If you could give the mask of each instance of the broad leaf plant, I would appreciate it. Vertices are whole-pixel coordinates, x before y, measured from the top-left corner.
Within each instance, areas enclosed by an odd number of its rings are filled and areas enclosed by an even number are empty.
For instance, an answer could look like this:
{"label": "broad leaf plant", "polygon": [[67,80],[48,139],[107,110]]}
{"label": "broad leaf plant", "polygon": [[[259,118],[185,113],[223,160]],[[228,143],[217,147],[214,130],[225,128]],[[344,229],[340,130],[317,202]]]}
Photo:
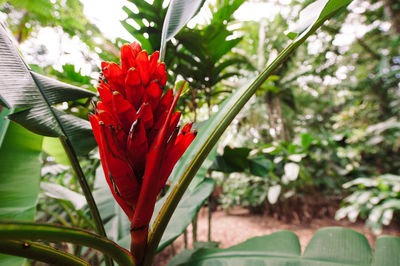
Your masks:
{"label": "broad leaf plant", "polygon": [[[351,0],[318,0],[307,7],[300,15],[300,23],[288,35],[293,41],[256,77],[246,85],[232,92],[219,107],[219,111],[195,131],[190,123],[182,127],[178,126],[180,114],[175,108],[182,90],[187,90],[187,84],[183,82],[177,84],[174,89],[166,88],[167,74],[164,59],[167,42],[173,38],[198,11],[205,2],[201,0],[171,0],[165,18],[161,35],[160,53],[155,51],[149,56],[139,43],[126,44],[121,47],[121,65],[110,62],[102,62],[102,76],[97,87],[100,97],[94,112],[89,118],[90,122],[63,112],[55,107],[58,103],[95,96],[92,92],[37,74],[26,64],[12,40],[5,25],[0,25],[0,102],[5,108],[2,113],[8,120],[1,121],[0,221],[0,252],[11,256],[0,256],[0,262],[4,265],[17,265],[23,262],[14,256],[33,259],[56,265],[90,265],[86,261],[74,255],[54,248],[41,242],[68,242],[92,248],[104,254],[106,265],[152,265],[155,254],[179,236],[187,226],[214,187],[214,181],[198,178],[190,185],[208,155],[231,122],[256,91],[293,52],[328,19],[344,10]],[[252,238],[236,246],[226,249],[198,249],[181,254],[172,260],[171,265],[374,265],[396,265],[400,260],[400,238],[384,236],[377,240],[374,256],[365,237],[361,234],[346,228],[326,228],[318,230],[302,255],[298,239],[292,232],[284,231],[261,237]],[[91,232],[76,228],[32,222],[38,191],[32,188],[38,186],[40,167],[39,155],[43,136],[58,137],[63,146],[84,193],[96,231]],[[131,249],[127,250],[108,238],[91,190],[84,175],[77,156],[94,148],[98,145],[105,178],[111,192],[131,224],[130,229]],[[157,197],[169,177],[171,181],[170,188],[162,198]],[[171,219],[180,227],[170,231]],[[139,14],[138,18],[145,18],[147,14]],[[151,5],[144,1],[138,1],[143,5]]]}

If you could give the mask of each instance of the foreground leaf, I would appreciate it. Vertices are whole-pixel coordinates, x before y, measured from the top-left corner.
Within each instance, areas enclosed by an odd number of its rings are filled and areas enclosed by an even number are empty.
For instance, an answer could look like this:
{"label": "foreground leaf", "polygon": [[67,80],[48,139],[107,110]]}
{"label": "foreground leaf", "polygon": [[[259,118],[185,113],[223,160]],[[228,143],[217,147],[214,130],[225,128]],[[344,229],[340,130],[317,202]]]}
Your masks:
{"label": "foreground leaf", "polygon": [[[0,251],[4,253],[17,256],[20,255],[27,258],[39,261],[45,262],[51,265],[64,265],[66,264],[70,266],[90,266],[89,263],[71,254],[43,244],[27,241],[0,241]],[[9,264],[2,264],[5,265],[11,265]]]}
{"label": "foreground leaf", "polygon": [[[171,218],[171,221],[168,225],[164,233],[157,249],[158,252],[165,248],[165,247],[171,243],[183,233],[187,227],[193,220],[195,216],[203,205],[206,200],[212,192],[216,182],[212,179],[205,179],[202,183],[198,184],[195,188],[189,189],[187,191],[178,205],[174,213]],[[155,213],[156,215],[161,208],[163,201],[159,201],[156,205],[154,214]],[[153,216],[153,220],[156,218]]]}
{"label": "foreground leaf", "polygon": [[46,224],[28,223],[9,221],[0,221],[0,241],[28,240],[37,241],[39,240],[45,242],[65,242],[77,244],[93,248],[103,253],[108,255],[120,265],[128,266],[133,265],[133,260],[129,251],[119,246],[114,242],[105,237],[80,229]]}
{"label": "foreground leaf", "polygon": [[61,82],[33,72],[24,61],[15,47],[8,34],[4,25],[0,24],[0,97],[2,104],[10,108],[23,108],[23,110],[9,115],[9,118],[35,133],[47,136],[55,137],[64,136],[69,138],[78,154],[85,154],[96,145],[95,144],[88,121],[69,115],[55,109],[52,105],[83,98],[91,97],[95,95],[93,92],[86,90]]}
{"label": "foreground leaf", "polygon": [[[27,221],[33,221],[36,207],[36,203],[39,190],[39,185],[41,173],[41,163],[40,158],[42,137],[32,133],[18,125],[13,123],[7,125],[3,123],[1,130],[4,137],[0,150],[0,219],[11,219]],[[21,265],[23,261],[22,258],[0,255],[0,265]]]}
{"label": "foreground leaf", "polygon": [[97,231],[102,235],[105,235],[105,231],[91,192],[77,158],[77,154],[86,154],[96,146],[92,130],[89,122],[74,116],[67,114],[56,109],[52,105],[81,98],[95,96],[93,92],[86,90],[43,76],[32,71],[24,61],[10,38],[4,25],[0,22],[0,102],[8,107],[23,109],[7,117],[35,133],[46,136],[55,137],[59,137],[67,154],[73,168],[77,176],[91,212],[92,217],[95,222]]}
{"label": "foreground leaf", "polygon": [[297,237],[293,232],[287,231],[281,231],[265,236],[252,238],[242,243],[227,249],[201,249],[194,251],[191,255],[185,254],[186,260],[178,259],[173,259],[178,263],[171,263],[170,266],[175,265],[189,265],[193,266],[204,265],[266,265],[270,266],[287,265],[321,266],[336,265],[340,265],[365,266],[369,265],[392,266],[398,264],[400,238],[387,236],[379,238],[376,243],[376,251],[374,261],[372,263],[372,251],[365,236],[351,229],[336,227],[319,229],[314,235],[307,247],[303,255],[301,255],[301,249],[299,241]]}

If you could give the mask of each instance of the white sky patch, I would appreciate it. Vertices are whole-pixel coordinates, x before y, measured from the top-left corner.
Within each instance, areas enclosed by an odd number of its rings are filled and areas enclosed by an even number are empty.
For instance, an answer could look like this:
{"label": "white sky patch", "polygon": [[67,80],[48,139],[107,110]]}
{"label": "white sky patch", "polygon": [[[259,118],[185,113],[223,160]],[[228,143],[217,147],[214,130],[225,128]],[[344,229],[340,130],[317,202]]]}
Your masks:
{"label": "white sky patch", "polygon": [[81,69],[83,75],[90,75],[92,72],[93,64],[84,59],[85,57],[90,58],[96,61],[100,61],[98,55],[89,51],[89,48],[76,36],[70,37],[60,29],[54,28],[46,27],[40,29],[34,36],[21,44],[20,43],[20,48],[23,53],[25,60],[30,64],[37,64],[42,67],[49,65],[52,65],[56,70],[61,71],[64,64],[73,64],[76,66],[76,70]]}
{"label": "white sky patch", "polygon": [[98,27],[104,34],[108,39],[114,40],[118,37],[129,41],[133,41],[134,39],[132,35],[123,27],[120,21],[127,18],[127,14],[121,8],[126,5],[129,9],[134,10],[133,6],[130,2],[123,0],[81,0],[84,6],[84,13],[90,21]]}
{"label": "white sky patch", "polygon": [[[273,1],[268,2],[247,2],[243,3],[235,13],[234,16],[237,20],[244,21],[260,21],[261,19],[265,19],[272,20],[278,13],[282,12],[286,13],[287,12],[284,8]],[[285,0],[280,1],[285,3]]]}

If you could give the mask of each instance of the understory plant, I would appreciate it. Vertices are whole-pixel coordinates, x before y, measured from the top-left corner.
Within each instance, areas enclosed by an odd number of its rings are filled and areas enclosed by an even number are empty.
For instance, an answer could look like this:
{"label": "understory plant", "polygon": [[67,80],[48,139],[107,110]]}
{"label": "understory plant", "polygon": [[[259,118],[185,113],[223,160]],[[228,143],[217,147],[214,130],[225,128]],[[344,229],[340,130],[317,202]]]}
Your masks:
{"label": "understory plant", "polygon": [[[56,106],[61,103],[95,96],[92,92],[66,84],[36,73],[29,68],[9,37],[5,25],[0,27],[0,101],[8,110],[8,118],[18,124],[3,122],[1,130],[3,141],[0,156],[1,176],[0,253],[29,258],[57,265],[89,265],[86,261],[74,255],[42,243],[55,242],[67,242],[96,249],[105,255],[105,263],[111,266],[115,262],[121,265],[151,265],[156,253],[179,236],[185,229],[204,201],[204,187],[210,194],[214,183],[195,175],[223,133],[249,99],[264,82],[295,50],[329,18],[345,10],[350,0],[320,0],[308,6],[301,15],[298,27],[288,35],[293,41],[248,85],[238,88],[220,105],[218,112],[198,128],[197,136],[190,123],[181,129],[177,126],[181,115],[173,110],[186,83],[178,83],[175,91],[165,88],[167,79],[165,66],[163,62],[166,44],[197,12],[204,1],[171,0],[165,19],[161,38],[160,59],[157,51],[150,56],[136,43],[123,45],[121,49],[121,64],[102,63],[102,77],[98,86],[100,98],[89,122],[59,110]],[[260,263],[272,265],[292,264],[305,265],[391,265],[399,259],[400,238],[386,236],[378,240],[373,258],[370,245],[364,236],[352,230],[341,228],[329,228],[318,231],[302,256],[298,238],[293,233],[286,231],[250,240],[228,250],[212,249],[196,250],[174,262],[180,265],[250,265]],[[38,168],[38,157],[43,136],[57,137],[64,148],[86,199],[95,230],[91,232],[76,228],[46,224],[32,223],[37,193],[28,186]],[[77,156],[96,147],[97,142],[106,180],[115,199],[130,221],[131,251],[108,239],[98,208]],[[22,263],[13,257],[1,257],[2,262],[12,265]],[[163,197],[160,192],[170,177],[170,188]],[[185,210],[190,210],[190,216],[188,220]],[[178,230],[174,223],[179,224]]]}
{"label": "understory plant", "polygon": [[353,192],[343,200],[343,205],[336,213],[335,218],[338,219],[348,218],[352,222],[356,222],[359,217],[366,220],[366,224],[372,229],[374,233],[379,234],[382,232],[382,226],[390,224],[393,218],[399,215],[400,205],[400,175],[385,174],[374,177],[361,177],[348,182],[343,185],[343,188]]}

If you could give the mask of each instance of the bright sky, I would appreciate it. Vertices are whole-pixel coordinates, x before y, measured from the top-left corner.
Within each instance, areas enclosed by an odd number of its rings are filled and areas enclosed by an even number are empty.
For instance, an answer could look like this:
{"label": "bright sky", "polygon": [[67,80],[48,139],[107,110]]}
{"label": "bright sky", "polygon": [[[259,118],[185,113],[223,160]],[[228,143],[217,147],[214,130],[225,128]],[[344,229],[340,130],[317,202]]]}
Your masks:
{"label": "bright sky", "polygon": [[125,29],[121,24],[120,21],[127,17],[126,13],[121,9],[125,5],[132,9],[133,9],[133,5],[129,1],[123,0],[81,0],[84,5],[84,13],[87,17],[91,21],[100,28],[100,29],[105,35],[107,37],[114,40],[118,37],[125,39],[129,41],[133,41],[132,37]]}

